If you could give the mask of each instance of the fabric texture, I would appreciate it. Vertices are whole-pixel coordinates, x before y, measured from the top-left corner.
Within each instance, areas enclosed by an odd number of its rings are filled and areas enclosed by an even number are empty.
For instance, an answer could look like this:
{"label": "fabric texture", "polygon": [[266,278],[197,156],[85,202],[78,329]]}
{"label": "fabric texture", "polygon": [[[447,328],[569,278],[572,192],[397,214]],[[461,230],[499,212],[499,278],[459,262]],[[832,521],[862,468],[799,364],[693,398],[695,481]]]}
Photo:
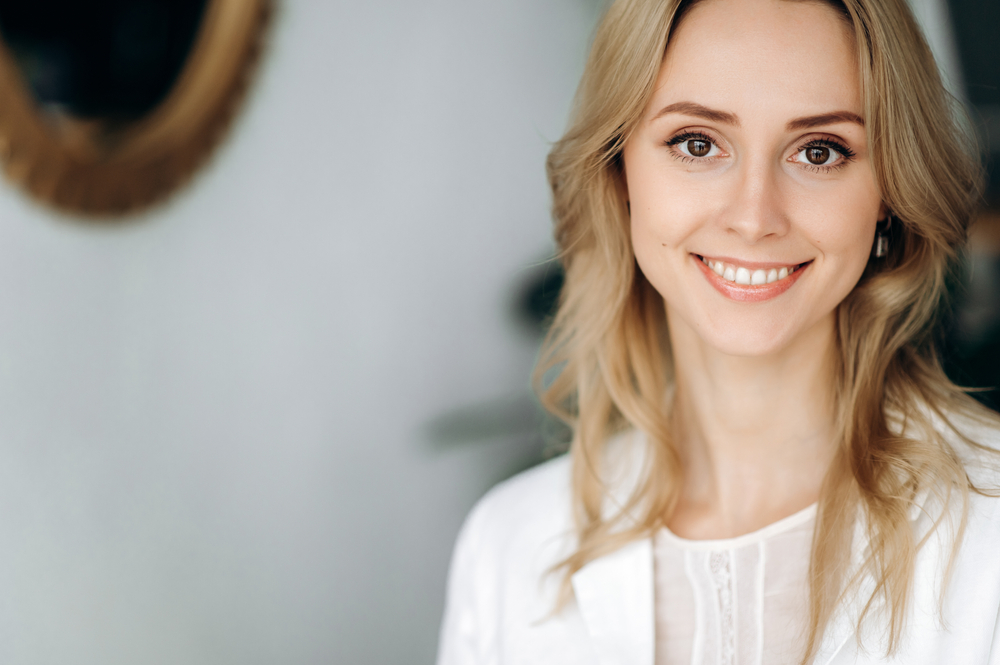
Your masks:
{"label": "fabric texture", "polygon": [[716,540],[687,540],[663,529],[653,536],[654,554],[656,646],[655,665],[686,665],[690,663],[718,663],[722,665],[758,665],[793,662],[803,649],[808,615],[808,566],[817,505],[813,504],[807,508],[759,530],[738,537]]}
{"label": "fabric texture", "polygon": [[[554,612],[560,577],[550,572],[575,546],[571,507],[569,458],[563,455],[494,487],[472,510],[459,535],[452,560],[437,665],[656,665],[656,618],[653,538],[638,540],[587,564],[572,577],[574,599],[558,613]],[[880,664],[935,665],[946,663],[1000,665],[1000,499],[972,494],[964,540],[953,563],[950,582],[939,605],[942,579],[951,549],[953,530],[942,524],[921,548],[916,565],[912,602],[900,651],[886,661],[882,630],[866,627],[859,636],[854,629],[863,603],[871,594],[873,582],[866,579],[856,597],[841,605],[825,631],[814,665]],[[641,479],[648,447],[644,434],[632,430],[609,442],[607,455],[614,464],[607,480],[610,492],[609,505],[620,505]],[[926,501],[910,513],[915,534],[922,538],[940,511]],[[970,477],[981,487],[1000,487],[1000,476],[994,468],[968,466]],[[1000,450],[1000,433],[992,430],[967,431],[973,440]],[[855,559],[863,555],[864,539],[857,537]],[[696,665],[714,665],[719,659],[700,661]]]}

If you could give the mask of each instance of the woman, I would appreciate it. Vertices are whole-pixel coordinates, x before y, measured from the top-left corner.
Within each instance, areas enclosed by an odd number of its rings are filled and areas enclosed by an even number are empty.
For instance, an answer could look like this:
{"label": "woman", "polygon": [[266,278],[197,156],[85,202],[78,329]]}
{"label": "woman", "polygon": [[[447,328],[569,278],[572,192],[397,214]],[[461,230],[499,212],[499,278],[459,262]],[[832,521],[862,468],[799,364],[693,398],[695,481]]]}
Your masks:
{"label": "woman", "polygon": [[946,378],[935,355],[933,335],[948,275],[977,202],[979,169],[968,140],[958,129],[931,55],[903,0],[617,0],[598,29],[570,129],[550,155],[549,170],[566,284],[538,374],[545,404],[574,427],[570,453],[492,490],[471,513],[455,550],[439,663],[868,663],[1000,663],[1000,500],[995,498],[997,421]]}

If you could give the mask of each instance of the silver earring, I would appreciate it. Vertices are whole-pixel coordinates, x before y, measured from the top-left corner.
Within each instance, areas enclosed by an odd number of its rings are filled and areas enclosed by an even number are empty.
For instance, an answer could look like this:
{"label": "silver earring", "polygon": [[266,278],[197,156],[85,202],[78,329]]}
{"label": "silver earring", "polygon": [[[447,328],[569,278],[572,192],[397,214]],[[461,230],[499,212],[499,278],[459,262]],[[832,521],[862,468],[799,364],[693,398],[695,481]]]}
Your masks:
{"label": "silver earring", "polygon": [[876,258],[883,258],[888,254],[889,244],[889,231],[892,221],[892,214],[888,213],[885,220],[878,222],[876,228],[876,235],[873,253]]}

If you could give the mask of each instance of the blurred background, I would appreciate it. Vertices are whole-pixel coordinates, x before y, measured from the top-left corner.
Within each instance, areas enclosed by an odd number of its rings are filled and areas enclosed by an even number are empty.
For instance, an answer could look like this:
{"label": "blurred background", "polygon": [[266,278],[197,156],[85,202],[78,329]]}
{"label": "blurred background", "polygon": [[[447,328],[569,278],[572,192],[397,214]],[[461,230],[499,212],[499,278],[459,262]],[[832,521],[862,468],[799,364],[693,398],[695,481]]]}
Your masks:
{"label": "blurred background", "polygon": [[[259,27],[245,67],[232,65],[234,93],[199,115],[156,115],[177,86],[210,97],[183,69],[201,25],[230,0],[178,2],[169,17],[147,0],[105,2],[133,21],[131,33],[89,26],[64,3],[37,1],[54,25],[23,14],[24,2],[0,1],[4,56],[54,140],[33,137],[0,101],[0,145],[11,178],[0,186],[0,662],[20,665],[359,663],[408,665],[433,662],[451,546],[465,513],[490,485],[545,457],[554,438],[527,387],[545,316],[558,292],[543,165],[550,143],[561,135],[601,0],[275,1]],[[913,0],[954,94],[966,103],[996,170],[1000,148],[999,16],[994,0]],[[1000,236],[995,213],[979,226],[963,282],[956,285],[956,320],[943,348],[954,374],[969,384],[986,385],[1000,377]],[[155,138],[177,117],[193,130],[175,141]],[[186,161],[171,162],[161,146],[195,146]],[[149,181],[158,188],[128,196]],[[995,176],[990,201],[1000,207]],[[81,52],[97,49],[92,67]]]}

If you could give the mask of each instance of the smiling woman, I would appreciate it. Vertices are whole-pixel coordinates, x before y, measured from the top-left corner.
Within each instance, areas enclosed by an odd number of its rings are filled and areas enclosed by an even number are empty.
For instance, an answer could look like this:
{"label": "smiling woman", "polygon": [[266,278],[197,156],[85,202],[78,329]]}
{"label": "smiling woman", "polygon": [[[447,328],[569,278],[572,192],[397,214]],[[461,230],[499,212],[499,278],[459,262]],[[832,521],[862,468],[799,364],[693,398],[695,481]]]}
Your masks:
{"label": "smiling woman", "polygon": [[992,561],[1000,545],[1000,421],[946,379],[933,346],[946,283],[978,201],[981,171],[905,0],[617,0],[597,32],[569,131],[550,154],[549,171],[566,284],[536,375],[544,403],[574,429],[570,453],[498,487],[471,513],[456,548],[441,644],[440,663],[722,663],[1000,663],[1000,570]]}
{"label": "smiling woman", "polygon": [[[769,13],[753,2],[729,6],[720,2],[695,5],[674,32],[645,112],[623,148],[622,161],[631,213],[631,242],[642,274],[664,298],[672,337],[694,333],[711,347],[732,355],[758,355],[793,348],[810,334],[825,336],[822,346],[833,348],[834,309],[855,286],[866,266],[877,220],[887,217],[867,147],[854,44],[849,25],[827,6],[814,3],[773,4]],[[760,84],[780,80],[780,87]]]}

